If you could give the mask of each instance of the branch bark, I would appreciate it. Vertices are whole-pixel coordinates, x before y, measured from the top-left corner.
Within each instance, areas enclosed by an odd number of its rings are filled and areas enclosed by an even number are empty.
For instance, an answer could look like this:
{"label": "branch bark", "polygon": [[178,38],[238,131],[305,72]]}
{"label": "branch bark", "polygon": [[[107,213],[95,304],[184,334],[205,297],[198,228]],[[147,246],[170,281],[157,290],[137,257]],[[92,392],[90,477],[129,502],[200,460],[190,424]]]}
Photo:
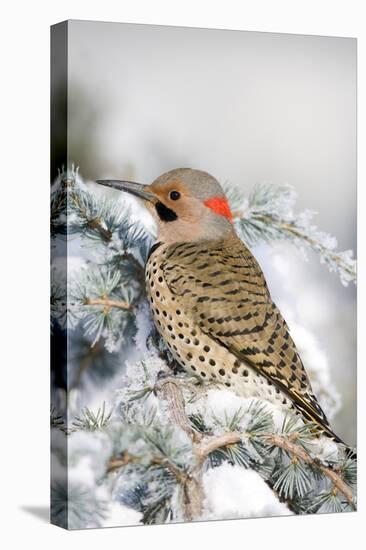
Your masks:
{"label": "branch bark", "polygon": [[216,450],[224,447],[238,443],[241,441],[241,434],[238,432],[227,432],[215,437],[211,437],[203,441],[197,449],[197,456],[199,460],[202,464],[209,455]]}
{"label": "branch bark", "polygon": [[106,469],[107,473],[110,473],[117,470],[122,467],[126,466],[128,464],[139,461],[138,460],[138,459],[127,452],[123,452],[120,456],[113,456],[109,461],[107,464],[107,468]]}
{"label": "branch bark", "polygon": [[352,492],[349,486],[345,483],[340,475],[335,471],[321,464],[320,461],[313,458],[306,452],[304,448],[294,443],[287,437],[276,434],[267,434],[264,439],[269,443],[284,450],[293,456],[320,470],[326,477],[332,481],[334,487],[343,494],[350,505],[354,506],[354,501]]}
{"label": "branch bark", "polygon": [[131,304],[127,304],[129,303],[123,301],[111,300],[108,298],[99,298],[95,299],[87,298],[85,301],[85,305],[100,305],[104,306],[108,308],[115,307],[120,309],[127,310],[131,309]]}
{"label": "branch bark", "polygon": [[[161,395],[162,399],[168,401],[170,415],[174,424],[178,425],[182,429],[191,437],[193,437],[193,430],[185,410],[182,391],[178,383],[175,381],[173,376],[168,376],[167,378],[163,378],[158,381],[155,386],[155,392]],[[167,375],[172,374],[167,369]]]}
{"label": "branch bark", "polygon": [[[185,431],[192,441],[193,451],[196,456],[198,451],[196,442],[198,438],[197,433],[193,430],[185,410],[183,394],[180,385],[176,383],[171,375],[170,367],[166,367],[167,378],[159,380],[156,386],[156,392],[161,394],[161,398],[168,402],[172,422]],[[187,475],[184,480],[180,480],[182,485],[184,497],[183,505],[184,505],[183,513],[186,521],[192,521],[196,520],[201,516],[203,508],[203,501],[204,495],[202,481],[202,461],[197,460],[197,464],[193,471]]]}

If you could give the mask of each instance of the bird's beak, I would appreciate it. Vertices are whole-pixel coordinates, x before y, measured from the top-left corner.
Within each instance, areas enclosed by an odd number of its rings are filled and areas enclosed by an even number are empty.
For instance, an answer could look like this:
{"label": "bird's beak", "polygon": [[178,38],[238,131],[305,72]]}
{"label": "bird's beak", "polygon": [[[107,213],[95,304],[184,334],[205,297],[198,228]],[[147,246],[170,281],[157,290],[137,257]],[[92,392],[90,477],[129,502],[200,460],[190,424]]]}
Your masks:
{"label": "bird's beak", "polygon": [[156,198],[153,193],[148,190],[148,186],[138,183],[128,181],[114,180],[96,180],[96,183],[122,191],[125,191],[142,199],[151,202],[155,202]]}

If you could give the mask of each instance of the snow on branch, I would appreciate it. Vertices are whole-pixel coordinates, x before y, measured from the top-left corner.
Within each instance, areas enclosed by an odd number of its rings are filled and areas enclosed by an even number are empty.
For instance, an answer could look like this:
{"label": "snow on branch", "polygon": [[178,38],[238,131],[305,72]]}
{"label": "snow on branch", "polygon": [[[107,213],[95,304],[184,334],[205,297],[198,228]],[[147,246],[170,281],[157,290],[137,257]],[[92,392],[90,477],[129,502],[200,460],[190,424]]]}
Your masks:
{"label": "snow on branch", "polygon": [[[173,376],[163,359],[152,349],[142,363],[130,364],[123,381],[122,389],[118,392],[113,411],[108,412],[104,403],[96,412],[86,409],[72,422],[72,429],[64,435],[70,439],[71,463],[74,449],[79,460],[91,470],[87,479],[92,478],[96,488],[109,487],[117,502],[140,513],[142,523],[206,519],[213,517],[213,510],[221,509],[216,498],[222,498],[222,490],[215,483],[223,484],[223,478],[231,479],[232,469],[221,469],[226,464],[239,469],[237,476],[240,481],[240,471],[253,470],[255,490],[262,494],[266,483],[271,488],[258,511],[247,502],[229,505],[235,517],[283,513],[311,513],[337,507],[342,511],[356,509],[355,489],[356,477],[355,461],[345,449],[324,437],[318,438],[312,424],[305,424],[297,418],[286,416],[273,406],[256,399],[240,398],[228,390],[208,389],[197,382],[184,384],[185,375]],[[55,415],[54,429],[64,429]],[[94,493],[95,510],[99,500]],[[71,473],[70,480],[76,479],[76,474]],[[144,391],[148,382],[151,391]],[[85,496],[90,499],[90,487]],[[215,411],[210,410],[215,402]]]}

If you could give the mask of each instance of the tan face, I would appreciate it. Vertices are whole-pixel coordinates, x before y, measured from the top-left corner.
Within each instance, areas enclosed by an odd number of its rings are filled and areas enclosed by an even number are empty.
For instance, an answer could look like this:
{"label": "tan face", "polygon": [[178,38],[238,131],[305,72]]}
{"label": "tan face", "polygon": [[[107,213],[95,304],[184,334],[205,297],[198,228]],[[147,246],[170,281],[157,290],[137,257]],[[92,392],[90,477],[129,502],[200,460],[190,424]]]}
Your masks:
{"label": "tan face", "polygon": [[194,196],[189,188],[184,182],[177,180],[173,180],[166,183],[154,183],[146,188],[154,197],[155,201],[148,201],[144,200],[144,204],[152,215],[158,227],[158,240],[168,243],[171,242],[188,242],[219,238],[224,234],[228,234],[233,232],[231,223],[225,218],[215,213],[199,198]]}
{"label": "tan face", "polygon": [[98,183],[128,192],[140,198],[144,205],[152,215],[157,225],[158,232],[157,237],[159,241],[167,243],[222,239],[234,234],[231,218],[231,213],[224,194],[218,182],[207,173],[189,169],[178,169],[164,174],[158,178],[150,185],[143,185],[132,182],[113,180],[99,180]]}
{"label": "tan face", "polygon": [[[202,201],[193,196],[185,184],[180,181],[177,180],[166,183],[154,183],[146,188],[156,199],[154,202],[144,201],[145,205],[152,214],[159,226],[163,223],[173,223],[177,220],[171,220],[175,214],[177,219],[181,222],[198,223],[200,219],[204,214],[205,206]],[[164,211],[164,208],[160,207],[159,203],[165,206],[171,213],[169,217],[169,212]]]}

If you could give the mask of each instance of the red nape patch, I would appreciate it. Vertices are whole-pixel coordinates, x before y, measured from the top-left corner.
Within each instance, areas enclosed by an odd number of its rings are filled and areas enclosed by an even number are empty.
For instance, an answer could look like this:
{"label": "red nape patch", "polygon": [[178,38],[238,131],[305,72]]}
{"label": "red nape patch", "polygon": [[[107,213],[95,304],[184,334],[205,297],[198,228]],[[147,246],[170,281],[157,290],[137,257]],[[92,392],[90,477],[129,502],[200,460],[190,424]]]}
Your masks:
{"label": "red nape patch", "polygon": [[217,214],[226,217],[231,222],[233,222],[233,216],[226,198],[222,197],[215,196],[208,199],[204,202],[205,206],[206,206],[212,210]]}

